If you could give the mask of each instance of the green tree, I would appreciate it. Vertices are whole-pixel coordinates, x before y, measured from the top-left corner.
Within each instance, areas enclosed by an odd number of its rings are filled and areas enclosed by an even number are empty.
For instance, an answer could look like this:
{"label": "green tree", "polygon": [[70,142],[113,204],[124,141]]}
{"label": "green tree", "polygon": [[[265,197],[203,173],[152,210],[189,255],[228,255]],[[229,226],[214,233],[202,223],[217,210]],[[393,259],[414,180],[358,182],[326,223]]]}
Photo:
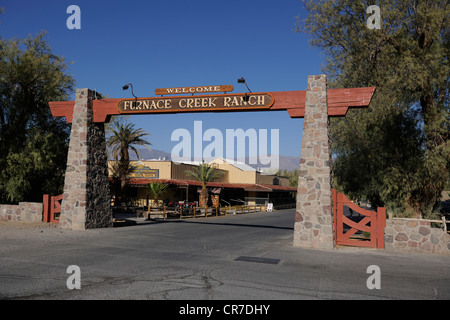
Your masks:
{"label": "green tree", "polygon": [[[104,124],[106,141],[109,141],[110,137],[115,134],[114,133],[114,129],[117,129],[120,125],[121,124],[125,124],[129,121],[130,115],[115,115],[111,116],[110,121]],[[114,158],[111,152],[110,148],[107,148],[107,155],[108,159],[112,159]],[[106,95],[102,95],[102,99],[107,98],[109,97]],[[117,166],[115,166],[115,169],[117,169]]]}
{"label": "green tree", "polygon": [[30,36],[25,39],[9,40],[0,40],[0,202],[41,201],[43,192],[55,194],[62,191],[67,153],[69,133],[69,127],[64,120],[56,119],[52,116],[48,105],[48,101],[68,100],[69,94],[73,92],[74,80],[67,72],[67,65],[64,58],[54,54],[44,39],[45,33],[41,33],[35,37]]}
{"label": "green tree", "polygon": [[168,184],[162,183],[157,183],[151,182],[147,187],[147,192],[148,198],[150,195],[155,202],[160,199],[159,198],[166,190],[168,186]]}
{"label": "green tree", "polygon": [[203,162],[200,165],[192,170],[186,170],[186,175],[190,176],[196,180],[201,182],[202,186],[201,190],[199,207],[200,206],[206,207],[208,199],[207,182],[213,181],[221,176],[223,172],[216,170],[213,165]]}
{"label": "green tree", "polygon": [[299,169],[295,169],[291,170],[284,169],[283,171],[279,170],[277,173],[277,176],[281,176],[285,177],[289,179],[289,186],[298,188],[298,185]]}
{"label": "green tree", "polygon": [[381,14],[381,29],[369,29],[366,24],[369,15],[365,10],[374,3],[367,1],[335,0],[305,1],[307,16],[299,19],[299,29],[312,35],[311,43],[325,52],[328,61],[323,71],[328,74],[329,87],[377,87],[370,109],[349,111],[345,118],[331,120],[332,149],[334,158],[333,170],[338,187],[351,196],[366,197],[376,205],[384,205],[395,211],[421,217],[428,216],[440,195],[449,176],[450,159],[449,122],[450,27],[449,22],[450,6],[448,1],[389,0],[380,2]]}
{"label": "green tree", "polygon": [[[277,176],[280,176],[285,177],[289,179],[289,186],[297,188],[298,187],[299,169],[295,169],[291,170],[284,169],[283,171],[280,170],[277,172]],[[295,199],[297,195],[297,192],[290,192],[290,196]]]}
{"label": "green tree", "polygon": [[140,159],[140,153],[137,146],[143,146],[149,149],[148,145],[152,144],[143,138],[150,135],[142,129],[137,129],[134,124],[117,120],[112,123],[112,126],[109,127],[110,133],[107,138],[107,145],[110,149],[114,158],[117,162],[116,167],[112,169],[116,173],[116,177],[119,178],[121,184],[120,188],[123,197],[126,184],[126,178],[129,172],[130,162],[129,150],[132,150]]}

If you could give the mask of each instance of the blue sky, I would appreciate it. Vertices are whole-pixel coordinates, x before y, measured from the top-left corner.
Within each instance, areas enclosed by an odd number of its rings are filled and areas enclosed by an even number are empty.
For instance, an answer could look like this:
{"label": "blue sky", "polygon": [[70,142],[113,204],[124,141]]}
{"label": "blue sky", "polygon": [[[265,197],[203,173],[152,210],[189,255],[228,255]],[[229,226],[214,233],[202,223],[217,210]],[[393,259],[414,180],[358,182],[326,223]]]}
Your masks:
{"label": "blue sky", "polygon": [[[63,56],[71,63],[69,70],[76,80],[76,87],[94,89],[112,98],[131,98],[131,92],[121,90],[124,84],[131,82],[138,97],[154,97],[154,88],[233,84],[235,93],[247,91],[245,85],[236,83],[238,78],[244,77],[252,92],[306,90],[307,75],[320,74],[325,60],[319,50],[310,46],[307,35],[295,32],[296,16],[305,16],[302,0],[237,0],[222,1],[208,0],[139,1],[135,0],[123,1],[46,0],[36,1],[8,0],[0,2],[5,11],[0,17],[0,34],[3,39],[23,38],[30,34],[35,35],[42,30],[47,31],[46,39],[55,54]],[[168,115],[140,115],[129,117],[131,121],[151,134],[149,138],[153,149],[170,152],[178,142],[171,141],[171,133],[178,128],[184,128],[193,132],[194,120],[202,120],[203,129],[216,128],[222,131],[225,137],[225,129],[279,129],[281,155],[300,156],[301,138],[303,119],[291,119],[286,111],[277,112],[223,113],[199,113]],[[81,30],[70,30],[65,26],[70,14],[66,14],[67,7],[73,4],[81,8]]]}

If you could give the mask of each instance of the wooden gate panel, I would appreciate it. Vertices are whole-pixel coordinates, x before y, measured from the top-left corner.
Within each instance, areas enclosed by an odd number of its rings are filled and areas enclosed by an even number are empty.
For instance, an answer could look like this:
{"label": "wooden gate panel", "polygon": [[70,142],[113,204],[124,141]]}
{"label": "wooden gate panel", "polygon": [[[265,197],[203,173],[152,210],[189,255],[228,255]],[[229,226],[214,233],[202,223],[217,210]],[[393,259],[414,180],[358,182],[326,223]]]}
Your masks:
{"label": "wooden gate panel", "polygon": [[50,217],[51,217],[51,222],[54,223],[59,223],[59,215],[57,218],[56,215],[57,213],[61,213],[61,202],[63,198],[63,194],[56,196],[52,196],[51,204],[52,202],[51,209],[52,209]]}
{"label": "wooden gate panel", "polygon": [[43,211],[43,222],[52,223],[59,223],[59,215],[57,218],[56,214],[61,213],[61,203],[63,196],[63,194],[56,196],[51,196],[47,194],[43,196],[44,213]]}
{"label": "wooden gate panel", "polygon": [[[336,245],[343,245],[365,247],[384,248],[384,230],[386,223],[386,208],[378,208],[376,212],[361,208],[353,203],[343,194],[339,193],[333,188],[333,208],[335,227],[335,241]],[[354,221],[348,218],[344,215],[344,205],[355,212],[365,217],[358,222]],[[370,232],[370,240],[364,240],[352,239],[351,237],[355,235],[359,231]],[[348,226],[350,229],[344,232],[344,224]]]}

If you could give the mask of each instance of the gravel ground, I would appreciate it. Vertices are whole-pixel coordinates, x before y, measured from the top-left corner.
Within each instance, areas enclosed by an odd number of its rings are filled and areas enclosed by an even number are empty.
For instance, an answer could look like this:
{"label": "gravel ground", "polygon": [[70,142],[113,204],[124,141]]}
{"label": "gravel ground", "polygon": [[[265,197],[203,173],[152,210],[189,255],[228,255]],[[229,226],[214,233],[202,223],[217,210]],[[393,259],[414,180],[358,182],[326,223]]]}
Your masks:
{"label": "gravel ground", "polygon": [[77,239],[81,239],[98,238],[103,232],[107,232],[109,229],[100,229],[90,230],[90,232],[64,229],[60,228],[57,224],[40,222],[26,222],[4,221],[0,221],[0,253],[4,253],[12,251],[19,250],[24,247],[29,248],[40,248],[44,246],[56,244],[69,243]]}
{"label": "gravel ground", "polygon": [[11,238],[18,238],[31,237],[29,236],[35,237],[37,234],[42,233],[59,234],[62,230],[56,224],[52,224],[41,222],[27,222],[5,221],[0,221],[0,239]]}

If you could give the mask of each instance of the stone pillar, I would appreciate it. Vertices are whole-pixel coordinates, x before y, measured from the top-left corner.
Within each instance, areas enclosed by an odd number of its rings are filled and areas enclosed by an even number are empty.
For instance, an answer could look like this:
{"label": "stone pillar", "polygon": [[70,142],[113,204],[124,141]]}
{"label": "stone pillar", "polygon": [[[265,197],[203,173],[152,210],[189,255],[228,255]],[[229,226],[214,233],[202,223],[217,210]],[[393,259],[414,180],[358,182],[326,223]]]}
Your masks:
{"label": "stone pillar", "polygon": [[307,248],[330,249],[334,247],[332,204],[331,154],[329,144],[326,74],[317,76],[308,76],[302,143],[297,198],[294,232],[294,246]]}
{"label": "stone pillar", "polygon": [[93,106],[94,92],[88,89],[77,89],[71,131],[63,197],[60,218],[60,227],[65,228],[83,230],[93,228],[112,227],[113,223],[108,176],[104,123],[93,123]]}

